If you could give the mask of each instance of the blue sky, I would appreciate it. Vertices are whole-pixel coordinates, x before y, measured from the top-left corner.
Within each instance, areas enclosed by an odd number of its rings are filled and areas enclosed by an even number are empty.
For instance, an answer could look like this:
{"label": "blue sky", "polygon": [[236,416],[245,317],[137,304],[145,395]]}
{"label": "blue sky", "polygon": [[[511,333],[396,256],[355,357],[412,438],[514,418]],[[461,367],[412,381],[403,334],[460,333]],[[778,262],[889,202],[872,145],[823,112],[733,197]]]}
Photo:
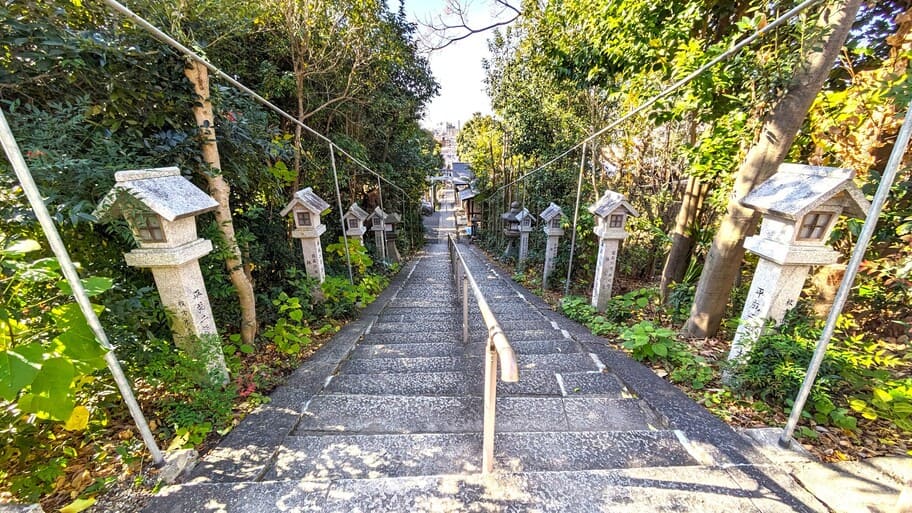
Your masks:
{"label": "blue sky", "polygon": [[[482,59],[488,56],[487,43],[488,33],[482,33],[457,42],[444,49],[432,52],[429,57],[432,72],[440,84],[440,95],[434,99],[427,109],[423,122],[424,127],[431,128],[442,122],[464,122],[471,117],[474,112],[491,113],[490,102],[484,90],[484,71],[482,67]],[[444,12],[446,5],[444,0],[405,0],[405,9],[410,21],[421,21]],[[469,1],[470,23],[484,26],[492,16],[490,4],[483,0]],[[396,8],[395,3],[391,3],[391,8]]]}

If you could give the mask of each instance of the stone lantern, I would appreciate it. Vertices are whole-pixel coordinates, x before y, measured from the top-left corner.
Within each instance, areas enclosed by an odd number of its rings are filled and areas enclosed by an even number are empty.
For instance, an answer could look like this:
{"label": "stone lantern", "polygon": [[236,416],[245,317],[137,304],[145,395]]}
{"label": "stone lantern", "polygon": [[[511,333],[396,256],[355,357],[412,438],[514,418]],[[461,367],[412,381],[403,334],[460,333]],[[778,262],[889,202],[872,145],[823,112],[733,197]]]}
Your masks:
{"label": "stone lantern", "polygon": [[363,246],[363,236],[367,229],[364,224],[369,216],[367,212],[362,209],[354,202],[344,216],[345,230],[345,236],[351,240],[356,241]]}
{"label": "stone lantern", "polygon": [[122,215],[132,231],[138,247],[125,255],[125,261],[130,266],[151,269],[163,306],[167,311],[175,343],[193,357],[204,362],[205,372],[200,381],[223,385],[228,379],[228,373],[198,259],[212,251],[212,242],[197,236],[195,216],[218,208],[217,202],[182,176],[178,167],[122,171],[115,173],[115,186],[101,201],[93,213],[101,222]]}
{"label": "stone lantern", "polygon": [[528,249],[529,235],[533,229],[532,225],[536,217],[530,213],[527,208],[523,208],[516,216],[519,226],[520,233],[519,242],[518,261],[522,262],[526,260],[528,256]]}
{"label": "stone lantern", "polygon": [[562,212],[561,208],[552,202],[539,216],[543,223],[543,230],[547,237],[544,266],[542,278],[542,286],[547,288],[548,278],[554,269],[556,256],[558,249],[560,237],[565,233],[561,226],[562,216]]}
{"label": "stone lantern", "polygon": [[320,237],[326,230],[326,226],[321,223],[320,216],[323,212],[329,209],[330,205],[314,193],[312,188],[308,187],[295,193],[292,199],[279,214],[283,216],[292,213],[295,228],[291,231],[291,236],[300,240],[305,261],[306,275],[317,278],[321,283],[325,280],[325,270]]}
{"label": "stone lantern", "polygon": [[387,215],[385,222],[386,226],[384,231],[385,235],[385,245],[388,258],[393,262],[401,262],[402,259],[397,247],[396,242],[398,234],[397,226],[401,223],[401,216],[397,213],[391,213]]}
{"label": "stone lantern", "polygon": [[787,163],[781,165],[775,175],[757,187],[740,201],[742,205],[762,213],[764,217],[758,234],[745,239],[744,248],[760,256],[729,356],[733,361],[747,352],[760,335],[767,321],[781,322],[785,315],[796,303],[811,267],[834,264],[840,254],[827,246],[826,242],[834,225],[840,216],[846,214],[864,218],[870,205],[853,181],[854,171],[847,169],[820,167]]}
{"label": "stone lantern", "polygon": [[369,217],[371,224],[371,231],[373,231],[375,236],[375,244],[378,258],[382,260],[387,260],[387,253],[385,232],[393,229],[387,222],[388,215],[378,206]]}
{"label": "stone lantern", "polygon": [[518,262],[524,261],[527,257],[528,251],[528,240],[529,234],[532,230],[532,223],[535,217],[525,208],[520,209],[519,203],[514,201],[511,205],[510,211],[502,214],[501,218],[504,222],[503,233],[508,239],[508,245],[504,252],[504,256],[510,256],[513,252],[514,245],[518,239]]}
{"label": "stone lantern", "polygon": [[627,237],[625,225],[629,216],[639,216],[636,211],[626,200],[624,196],[616,192],[608,190],[598,201],[587,208],[594,215],[596,222],[594,233],[599,237],[599,244],[591,304],[599,311],[603,311],[611,295],[617,260],[618,249],[620,242]]}

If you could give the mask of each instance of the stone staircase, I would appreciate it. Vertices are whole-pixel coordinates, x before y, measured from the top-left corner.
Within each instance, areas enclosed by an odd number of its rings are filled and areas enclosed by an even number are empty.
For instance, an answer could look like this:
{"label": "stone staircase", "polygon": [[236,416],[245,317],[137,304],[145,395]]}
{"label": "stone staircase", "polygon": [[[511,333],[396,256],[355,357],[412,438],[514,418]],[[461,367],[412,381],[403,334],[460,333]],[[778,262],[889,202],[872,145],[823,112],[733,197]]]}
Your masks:
{"label": "stone staircase", "polygon": [[481,476],[483,356],[486,332],[475,304],[470,307],[470,342],[463,345],[461,319],[445,243],[436,240],[358,320],[349,324],[272,395],[272,402],[251,415],[204,458],[185,483],[165,488],[147,507],[147,512],[232,511],[262,513],[279,511],[826,511],[780,476],[751,472],[759,467],[741,465],[716,446],[694,443],[603,361],[617,355],[585,345],[495,270],[471,246],[461,246],[465,259],[516,352],[520,369],[519,383],[498,383],[494,475]]}

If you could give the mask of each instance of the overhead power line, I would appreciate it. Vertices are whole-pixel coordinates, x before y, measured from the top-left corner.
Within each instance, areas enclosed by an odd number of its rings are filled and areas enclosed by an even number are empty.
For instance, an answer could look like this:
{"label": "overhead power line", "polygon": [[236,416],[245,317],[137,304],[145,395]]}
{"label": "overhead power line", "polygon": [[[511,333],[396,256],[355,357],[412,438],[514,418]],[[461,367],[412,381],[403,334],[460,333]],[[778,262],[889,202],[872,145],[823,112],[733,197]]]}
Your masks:
{"label": "overhead power line", "polygon": [[385,182],[405,195],[406,191],[374,170],[352,155],[329,138],[296,118],[232,77],[225,73],[202,57],[144,19],[116,0],[103,0],[105,4],[126,17],[150,33],[158,40],[170,46],[206,67],[214,74],[250,96],[259,103],[320,139],[326,142],[359,166]]}
{"label": "overhead power line", "polygon": [[640,113],[690,82],[717,64],[736,54],[745,47],[751,44],[764,35],[782,25],[798,14],[822,0],[806,0],[750,36],[732,46],[729,50],[719,55],[681,79],[671,85],[636,108],[604,127],[593,133],[540,166],[505,184],[495,189],[486,201],[490,201],[496,193],[526,178],[543,170],[578,148]]}

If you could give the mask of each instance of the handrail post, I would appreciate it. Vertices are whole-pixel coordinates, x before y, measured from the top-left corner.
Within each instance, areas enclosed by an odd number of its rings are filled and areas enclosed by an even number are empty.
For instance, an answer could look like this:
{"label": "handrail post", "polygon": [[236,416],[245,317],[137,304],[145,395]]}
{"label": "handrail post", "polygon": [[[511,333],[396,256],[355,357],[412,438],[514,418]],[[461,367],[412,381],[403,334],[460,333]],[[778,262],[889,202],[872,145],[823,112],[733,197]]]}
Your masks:
{"label": "handrail post", "polygon": [[464,344],[468,344],[469,339],[468,318],[468,281],[467,277],[463,274],[462,283],[462,296],[463,318],[463,340]]}
{"label": "handrail post", "polygon": [[493,338],[489,334],[485,350],[485,375],[483,415],[483,449],[482,474],[489,474],[493,472],[494,466],[494,442],[495,430],[497,355],[494,347]]}

